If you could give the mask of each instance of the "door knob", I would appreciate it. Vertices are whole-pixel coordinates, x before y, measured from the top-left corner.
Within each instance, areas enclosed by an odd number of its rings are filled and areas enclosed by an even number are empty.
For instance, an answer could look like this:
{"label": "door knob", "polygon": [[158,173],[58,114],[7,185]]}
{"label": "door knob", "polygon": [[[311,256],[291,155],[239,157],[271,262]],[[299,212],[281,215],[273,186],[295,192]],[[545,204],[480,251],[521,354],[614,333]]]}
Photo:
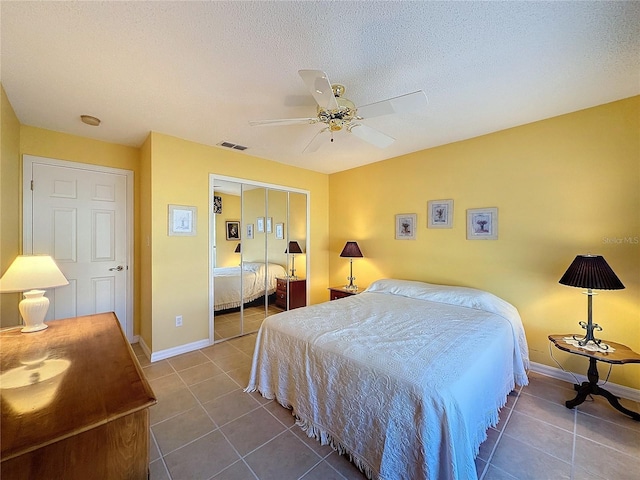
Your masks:
{"label": "door knob", "polygon": [[121,271],[125,268],[121,265],[116,266],[118,267],[109,268],[109,271]]}

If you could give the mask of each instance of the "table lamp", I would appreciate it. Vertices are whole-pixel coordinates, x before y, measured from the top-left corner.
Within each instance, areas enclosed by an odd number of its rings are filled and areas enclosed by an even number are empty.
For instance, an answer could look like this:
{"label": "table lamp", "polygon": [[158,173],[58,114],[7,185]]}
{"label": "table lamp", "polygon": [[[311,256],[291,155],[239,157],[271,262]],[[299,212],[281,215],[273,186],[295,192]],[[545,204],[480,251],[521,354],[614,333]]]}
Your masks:
{"label": "table lamp", "polygon": [[592,319],[592,296],[596,294],[592,291],[593,289],[616,290],[625,288],[622,283],[602,256],[586,254],[577,256],[559,281],[560,284],[587,289],[586,293],[588,302],[587,322],[579,322],[580,326],[587,331],[584,338],[580,339],[574,337],[580,346],[585,346],[590,341],[604,350],[608,349],[607,345],[601,344],[601,340],[595,338],[593,333],[595,329],[601,332],[602,328],[597,324],[593,324]]}
{"label": "table lamp", "polygon": [[289,241],[288,245],[284,253],[287,254],[292,254],[292,262],[291,275],[288,277],[292,279],[297,279],[297,276],[295,274],[295,254],[299,254],[303,253],[300,246],[297,241]]}
{"label": "table lamp", "polygon": [[51,257],[46,255],[19,255],[0,279],[0,293],[23,292],[24,298],[19,304],[19,310],[26,326],[21,331],[25,333],[40,331],[48,327],[44,322],[50,302],[48,298],[44,296],[45,289],[68,285],[69,283]]}
{"label": "table lamp", "polygon": [[359,258],[364,257],[356,241],[347,241],[339,257],[346,257],[350,258],[350,276],[346,278],[348,279],[350,284],[345,286],[346,289],[352,291],[357,291],[358,287],[352,282],[356,279],[353,277],[352,266],[353,258]]}
{"label": "table lamp", "polygon": [[234,251],[234,253],[241,253],[241,243],[238,243]]}

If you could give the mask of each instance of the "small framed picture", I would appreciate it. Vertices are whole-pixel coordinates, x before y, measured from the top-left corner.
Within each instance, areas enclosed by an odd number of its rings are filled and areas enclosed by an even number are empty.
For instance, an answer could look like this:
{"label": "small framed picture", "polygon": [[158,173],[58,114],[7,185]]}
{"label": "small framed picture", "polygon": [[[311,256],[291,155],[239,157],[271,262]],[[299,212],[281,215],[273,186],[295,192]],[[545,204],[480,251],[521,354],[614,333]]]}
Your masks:
{"label": "small framed picture", "polygon": [[253,230],[254,232],[254,225],[252,224],[247,224],[246,228],[247,228],[246,238],[249,239],[253,239],[254,237]]}
{"label": "small framed picture", "polygon": [[277,223],[275,226],[275,231],[276,239],[284,239],[284,223]]}
{"label": "small framed picture", "polygon": [[416,233],[415,231],[417,219],[417,214],[399,214],[395,216],[395,239],[400,240],[416,240]]}
{"label": "small framed picture", "polygon": [[240,233],[240,221],[226,221],[226,240],[238,240],[241,238]]}
{"label": "small framed picture", "polygon": [[258,217],[256,220],[256,226],[257,232],[259,232],[260,233],[265,231],[265,226],[264,221],[265,221],[264,217]]}
{"label": "small framed picture", "polygon": [[168,236],[196,236],[197,207],[193,206],[168,205]]}
{"label": "small framed picture", "polygon": [[467,240],[496,240],[498,237],[498,208],[479,208],[477,209],[467,209]]}
{"label": "small framed picture", "polygon": [[427,228],[452,228],[453,224],[453,200],[433,200],[427,202]]}
{"label": "small framed picture", "polygon": [[214,214],[221,214],[222,212],[222,197],[220,196],[215,196],[214,194],[213,201],[213,210]]}
{"label": "small framed picture", "polygon": [[267,217],[266,220],[266,232],[268,233],[272,233],[272,217]]}

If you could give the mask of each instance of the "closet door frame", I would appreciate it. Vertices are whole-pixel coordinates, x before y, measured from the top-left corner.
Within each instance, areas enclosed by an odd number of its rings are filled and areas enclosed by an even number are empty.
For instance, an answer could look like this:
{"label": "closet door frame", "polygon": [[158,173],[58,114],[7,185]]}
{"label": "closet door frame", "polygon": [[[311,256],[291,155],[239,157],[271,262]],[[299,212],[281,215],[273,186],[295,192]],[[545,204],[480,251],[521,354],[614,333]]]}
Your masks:
{"label": "closet door frame", "polygon": [[[215,312],[214,309],[214,287],[213,276],[215,264],[215,248],[216,222],[212,220],[215,214],[213,213],[214,209],[213,201],[215,180],[234,182],[244,185],[248,185],[292,193],[304,194],[306,197],[306,224],[305,265],[307,274],[307,278],[311,278],[311,271],[309,257],[309,253],[311,244],[309,232],[310,232],[310,210],[311,196],[309,191],[293,187],[263,182],[242,178],[209,173],[209,199],[208,203],[209,235],[208,243],[209,297],[209,342],[212,346],[215,342],[214,333]],[[305,295],[308,303],[309,296],[310,282],[307,280]],[[240,218],[241,228],[247,223],[244,218]]]}

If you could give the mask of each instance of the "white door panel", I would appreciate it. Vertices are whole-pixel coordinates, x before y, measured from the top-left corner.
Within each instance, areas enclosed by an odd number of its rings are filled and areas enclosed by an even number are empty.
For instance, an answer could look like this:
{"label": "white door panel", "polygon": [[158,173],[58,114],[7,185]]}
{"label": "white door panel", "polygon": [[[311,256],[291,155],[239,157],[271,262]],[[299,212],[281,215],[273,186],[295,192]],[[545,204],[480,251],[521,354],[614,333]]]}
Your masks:
{"label": "white door panel", "polygon": [[[124,331],[131,335],[132,328],[127,328],[129,307],[128,297],[129,291],[128,260],[129,256],[128,219],[128,175],[112,172],[93,170],[84,166],[78,168],[66,162],[56,161],[52,164],[33,161],[30,165],[32,182],[30,219],[32,227],[30,234],[25,234],[25,245],[29,239],[32,247],[28,253],[52,255],[70,285],[47,291],[51,303],[47,316],[47,320],[114,311],[121,323]],[[25,162],[25,177],[28,166]],[[25,222],[29,220],[25,214]]]}

